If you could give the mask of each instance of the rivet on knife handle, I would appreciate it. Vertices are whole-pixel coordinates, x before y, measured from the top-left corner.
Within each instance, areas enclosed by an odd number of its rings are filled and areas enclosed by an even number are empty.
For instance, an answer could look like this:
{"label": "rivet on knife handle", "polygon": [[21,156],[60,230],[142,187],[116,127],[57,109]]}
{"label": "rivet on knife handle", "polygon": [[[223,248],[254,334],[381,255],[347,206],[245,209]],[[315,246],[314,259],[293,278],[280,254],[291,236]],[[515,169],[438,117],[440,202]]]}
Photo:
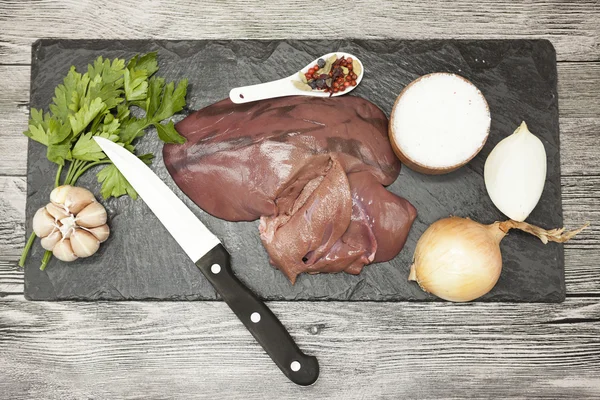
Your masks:
{"label": "rivet on knife handle", "polygon": [[319,366],[316,357],[305,355],[298,347],[284,326],[266,305],[242,283],[234,275],[230,265],[230,255],[220,243],[195,263],[202,272],[229,306],[281,370],[291,381],[299,385],[311,385],[316,381],[319,375]]}

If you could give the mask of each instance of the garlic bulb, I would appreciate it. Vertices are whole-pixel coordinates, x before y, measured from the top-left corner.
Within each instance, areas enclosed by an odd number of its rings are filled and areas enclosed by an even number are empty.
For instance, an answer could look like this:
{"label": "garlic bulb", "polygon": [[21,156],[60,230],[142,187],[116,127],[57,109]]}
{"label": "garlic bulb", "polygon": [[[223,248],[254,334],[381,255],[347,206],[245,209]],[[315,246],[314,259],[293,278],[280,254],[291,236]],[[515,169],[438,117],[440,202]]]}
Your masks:
{"label": "garlic bulb", "polygon": [[543,143],[528,130],[527,126],[524,121],[515,131],[515,132],[498,143],[487,158],[484,169],[484,178],[487,191],[492,201],[497,208],[508,217],[516,221],[524,221],[534,209],[542,194],[546,177],[546,154]]}
{"label": "garlic bulb", "polygon": [[98,249],[101,243],[107,240],[110,232],[107,223],[107,214],[105,208],[98,202],[90,191],[84,188],[65,185],[54,189],[50,196],[51,202],[37,211],[33,219],[33,229],[36,235],[41,238],[42,247],[47,250],[52,251],[54,256],[60,260],[68,262],[93,255]]}

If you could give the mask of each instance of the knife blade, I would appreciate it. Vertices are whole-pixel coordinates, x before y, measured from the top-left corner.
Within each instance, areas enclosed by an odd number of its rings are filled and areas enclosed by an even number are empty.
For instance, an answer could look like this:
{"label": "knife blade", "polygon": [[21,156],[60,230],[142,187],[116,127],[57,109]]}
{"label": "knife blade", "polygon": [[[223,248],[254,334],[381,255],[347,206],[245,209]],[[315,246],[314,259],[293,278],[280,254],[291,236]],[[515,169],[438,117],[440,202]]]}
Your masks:
{"label": "knife blade", "polygon": [[116,167],[123,175],[190,258],[281,370],[292,382],[304,386],[313,384],[319,376],[319,365],[316,357],[305,355],[298,347],[284,326],[268,307],[248,288],[235,276],[231,267],[230,255],[220,241],[155,173],[141,160],[129,151],[105,138],[94,137],[95,141]]}

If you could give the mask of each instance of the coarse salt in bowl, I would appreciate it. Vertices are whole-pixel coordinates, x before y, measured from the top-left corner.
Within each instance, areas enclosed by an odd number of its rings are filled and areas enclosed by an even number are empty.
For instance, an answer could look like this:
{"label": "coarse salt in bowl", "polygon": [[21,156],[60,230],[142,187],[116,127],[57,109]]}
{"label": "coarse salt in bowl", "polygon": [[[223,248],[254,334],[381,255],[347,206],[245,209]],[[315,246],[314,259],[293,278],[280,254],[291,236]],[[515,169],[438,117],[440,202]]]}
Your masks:
{"label": "coarse salt in bowl", "polygon": [[392,110],[389,126],[390,141],[395,152],[402,162],[410,168],[419,172],[429,174],[444,174],[458,169],[476,156],[483,147],[489,134],[491,118],[488,105],[482,93],[469,81],[458,75],[450,73],[432,73],[421,77],[410,83],[399,95]]}

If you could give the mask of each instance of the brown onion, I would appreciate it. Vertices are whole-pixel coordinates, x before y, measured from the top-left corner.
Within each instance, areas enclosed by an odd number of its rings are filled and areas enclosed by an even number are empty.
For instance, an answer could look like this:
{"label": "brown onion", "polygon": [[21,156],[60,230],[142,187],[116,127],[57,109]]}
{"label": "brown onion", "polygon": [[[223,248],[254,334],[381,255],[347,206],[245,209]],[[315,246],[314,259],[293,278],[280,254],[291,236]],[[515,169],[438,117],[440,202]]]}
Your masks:
{"label": "brown onion", "polygon": [[489,292],[495,285],[500,275],[502,267],[502,259],[499,244],[510,229],[518,229],[536,236],[545,244],[549,241],[565,242],[585,228],[587,224],[577,230],[569,231],[562,229],[547,230],[522,222],[510,220],[486,225],[468,219],[457,217],[449,217],[437,221],[428,227],[417,243],[410,272],[409,279],[417,282],[422,289],[446,300],[460,302],[471,301]]}

